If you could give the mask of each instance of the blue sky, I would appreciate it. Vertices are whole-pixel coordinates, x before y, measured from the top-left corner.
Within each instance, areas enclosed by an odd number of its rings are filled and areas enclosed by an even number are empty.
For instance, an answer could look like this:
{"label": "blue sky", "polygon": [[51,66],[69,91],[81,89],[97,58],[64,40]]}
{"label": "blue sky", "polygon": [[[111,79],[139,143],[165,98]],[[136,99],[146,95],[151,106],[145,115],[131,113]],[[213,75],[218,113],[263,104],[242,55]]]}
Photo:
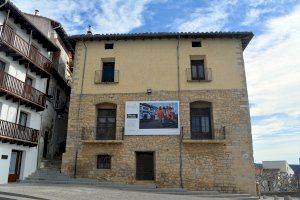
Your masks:
{"label": "blue sky", "polygon": [[300,0],[179,0],[106,0],[91,0],[87,1],[77,0],[12,0],[20,9],[26,12],[33,13],[35,9],[40,9],[40,15],[52,18],[61,22],[69,34],[81,34],[85,33],[88,25],[92,25],[93,33],[121,33],[134,32],[207,31],[253,31],[255,36],[244,53],[251,112],[255,162],[260,162],[264,160],[286,160],[290,163],[299,163],[300,151]]}

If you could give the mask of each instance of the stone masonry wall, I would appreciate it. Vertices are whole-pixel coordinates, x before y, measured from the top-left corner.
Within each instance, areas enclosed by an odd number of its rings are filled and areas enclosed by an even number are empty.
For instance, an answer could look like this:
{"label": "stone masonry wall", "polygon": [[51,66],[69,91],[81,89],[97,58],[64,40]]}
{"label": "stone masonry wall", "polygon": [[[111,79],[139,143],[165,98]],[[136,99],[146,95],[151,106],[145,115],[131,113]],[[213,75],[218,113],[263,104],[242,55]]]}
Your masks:
{"label": "stone masonry wall", "polygon": [[[182,150],[183,172],[182,174],[184,187],[192,190],[215,190],[227,192],[243,192],[255,194],[255,183],[253,159],[251,130],[247,94],[246,89],[234,89],[230,90],[215,90],[181,91],[178,99],[178,92],[158,91],[153,91],[150,95],[143,93],[121,94],[85,94],[81,96],[81,108],[79,114],[80,121],[78,121],[78,112],[80,96],[72,93],[70,106],[66,152],[63,157],[62,171],[70,175],[74,175],[74,162],[77,148],[78,152],[77,167],[77,177],[96,178],[100,180],[128,183],[135,183],[135,151],[151,151],[155,152],[155,182],[158,187],[180,187],[180,136],[125,136],[123,143],[117,144],[84,143],[80,140],[81,134],[79,130],[83,127],[94,127],[96,120],[96,105],[103,102],[115,103],[117,106],[117,130],[121,130],[124,126],[125,106],[125,101],[152,101],[175,100],[180,100],[180,124],[183,128],[183,141],[190,139],[190,103],[196,101],[208,101],[212,103],[213,127],[217,128],[224,126],[226,127],[226,143],[182,143]],[[110,154],[112,157],[112,167],[110,170],[96,169],[96,156],[99,154]]]}

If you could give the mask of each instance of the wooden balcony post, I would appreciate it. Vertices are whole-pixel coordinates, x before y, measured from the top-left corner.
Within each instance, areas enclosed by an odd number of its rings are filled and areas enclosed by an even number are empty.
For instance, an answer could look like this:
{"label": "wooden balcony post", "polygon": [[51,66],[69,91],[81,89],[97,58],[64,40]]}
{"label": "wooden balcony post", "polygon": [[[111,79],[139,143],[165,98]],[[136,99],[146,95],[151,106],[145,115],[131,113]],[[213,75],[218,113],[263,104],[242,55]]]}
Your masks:
{"label": "wooden balcony post", "polygon": [[29,53],[30,55],[30,49],[32,41],[32,30],[30,31],[29,42],[29,46],[27,55],[30,56]]}
{"label": "wooden balcony post", "polygon": [[15,124],[18,124],[18,116],[20,104],[20,98],[18,101],[17,109],[16,113]]}
{"label": "wooden balcony post", "polygon": [[50,82],[50,78],[51,76],[47,78],[46,92],[46,95],[48,95],[49,87]]}
{"label": "wooden balcony post", "polygon": [[6,17],[3,24],[3,26],[4,28],[7,23],[10,13],[10,8],[7,13]]}
{"label": "wooden balcony post", "polygon": [[2,36],[7,23],[7,21],[9,17],[10,13],[10,9],[9,9],[6,16],[4,21],[3,24],[1,32],[1,38],[4,37]]}

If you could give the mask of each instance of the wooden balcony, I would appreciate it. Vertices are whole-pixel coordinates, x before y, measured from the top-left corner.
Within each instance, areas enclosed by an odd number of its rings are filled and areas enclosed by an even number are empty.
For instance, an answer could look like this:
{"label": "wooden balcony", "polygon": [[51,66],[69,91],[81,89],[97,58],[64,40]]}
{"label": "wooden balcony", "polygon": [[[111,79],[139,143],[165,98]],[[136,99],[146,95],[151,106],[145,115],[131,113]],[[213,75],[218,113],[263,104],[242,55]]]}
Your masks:
{"label": "wooden balcony", "polygon": [[22,126],[18,124],[9,122],[8,121],[0,120],[0,140],[3,143],[10,142],[8,143],[29,146],[36,146],[38,142],[38,140],[39,130],[34,129]]}
{"label": "wooden balcony", "polygon": [[29,63],[29,66],[32,71],[35,72],[43,77],[48,77],[50,72],[50,69],[52,65],[52,61],[47,58],[40,53],[37,48],[36,48],[32,45],[26,41],[20,36],[11,28],[7,25],[3,26],[2,24],[0,27],[1,30],[0,41],[1,44],[0,51],[5,51],[6,55],[12,57],[14,61],[19,61],[19,64],[24,64]]}
{"label": "wooden balcony", "polygon": [[36,89],[31,86],[26,84],[20,80],[12,76],[5,72],[0,72],[0,96],[6,95],[6,99],[13,99],[13,101],[20,101],[20,104],[30,108],[35,109],[38,111],[40,111],[44,110],[46,101],[46,95],[42,92]]}

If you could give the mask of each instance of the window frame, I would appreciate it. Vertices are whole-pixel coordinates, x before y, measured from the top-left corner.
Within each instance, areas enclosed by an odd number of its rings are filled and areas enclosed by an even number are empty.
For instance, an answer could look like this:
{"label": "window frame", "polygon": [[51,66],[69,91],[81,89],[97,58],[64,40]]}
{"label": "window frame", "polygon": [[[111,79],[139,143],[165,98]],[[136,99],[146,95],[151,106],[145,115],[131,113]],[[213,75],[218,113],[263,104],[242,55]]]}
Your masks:
{"label": "window frame", "polygon": [[[117,132],[116,133],[117,117],[117,109],[115,108],[97,108],[96,130],[95,139],[98,140],[115,140]],[[105,121],[104,123],[100,123],[101,118],[106,120]],[[109,122],[109,119],[114,119],[114,122]],[[101,114],[101,111],[105,114],[106,111],[107,115],[102,115]],[[110,113],[113,115],[108,115]]]}
{"label": "window frame", "polygon": [[[99,169],[110,170],[112,166],[112,156],[108,154],[99,154],[98,156],[97,154],[96,160],[97,158],[96,162],[97,160],[96,165],[97,169]],[[102,164],[101,162],[102,160]],[[103,162],[104,161],[106,162]]]}
{"label": "window frame", "polygon": [[[191,60],[191,80],[193,81],[197,81],[206,80],[206,76],[205,71],[206,71],[205,67],[205,63],[204,59],[200,59],[196,60]],[[201,61],[202,63],[201,65],[200,63]],[[195,69],[196,71],[193,70]],[[199,63],[197,63],[198,61]]]}
{"label": "window frame", "polygon": [[114,43],[105,43],[104,45],[104,49],[107,50],[114,49]]}
{"label": "window frame", "polygon": [[[22,110],[21,110],[19,114],[18,124],[21,126],[26,127],[28,127],[29,117],[30,114],[29,113]],[[26,123],[25,121],[26,124],[25,125],[21,124],[21,123],[20,119],[21,121],[21,116],[24,114],[26,117]]]}
{"label": "window frame", "polygon": [[103,62],[102,69],[102,71],[101,82],[106,83],[114,83],[115,81],[115,62]]}
{"label": "window frame", "polygon": [[[213,122],[212,109],[212,105],[210,105],[208,106],[198,107],[194,107],[190,106],[190,127],[191,139],[213,139]],[[194,125],[196,123],[198,124],[198,128],[195,129]],[[204,119],[208,118],[208,121],[204,120]],[[200,104],[201,106],[201,102],[199,102]]]}
{"label": "window frame", "polygon": [[193,48],[197,48],[202,47],[202,45],[201,41],[192,41],[192,46]]}

